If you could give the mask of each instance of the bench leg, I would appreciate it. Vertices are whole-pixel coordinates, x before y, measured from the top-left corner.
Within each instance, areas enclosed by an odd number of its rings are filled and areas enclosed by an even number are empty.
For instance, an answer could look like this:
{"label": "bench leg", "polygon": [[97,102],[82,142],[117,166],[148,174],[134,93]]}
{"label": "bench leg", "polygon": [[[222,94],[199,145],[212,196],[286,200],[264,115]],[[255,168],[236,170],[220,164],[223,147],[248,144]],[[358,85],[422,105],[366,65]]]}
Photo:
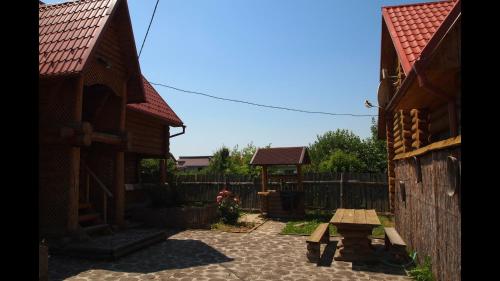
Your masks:
{"label": "bench leg", "polygon": [[329,228],[327,228],[321,239],[320,243],[324,243],[328,244],[330,240],[329,239]]}
{"label": "bench leg", "polygon": [[320,258],[320,243],[307,243],[307,257],[310,262],[318,262]]}

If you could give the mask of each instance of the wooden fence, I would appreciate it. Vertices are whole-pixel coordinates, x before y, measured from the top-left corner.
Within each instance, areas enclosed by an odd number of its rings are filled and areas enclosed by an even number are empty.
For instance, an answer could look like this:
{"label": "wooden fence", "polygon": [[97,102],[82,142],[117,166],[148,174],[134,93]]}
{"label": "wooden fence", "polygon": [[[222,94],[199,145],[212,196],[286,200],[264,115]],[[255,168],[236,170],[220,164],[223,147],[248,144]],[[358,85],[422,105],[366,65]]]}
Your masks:
{"label": "wooden fence", "polygon": [[[337,173],[312,173],[303,175],[303,184],[305,195],[305,208],[311,210],[334,210],[338,208],[360,208],[375,209],[380,212],[389,212],[387,174]],[[260,202],[257,192],[261,190],[260,177],[254,178],[249,176],[229,175],[224,176],[220,175],[182,175],[176,177],[178,199],[187,202],[199,201],[204,202],[214,202],[219,191],[225,186],[239,197],[244,210],[260,210]],[[281,182],[271,181],[268,188],[277,190],[290,191],[297,190],[296,182]]]}

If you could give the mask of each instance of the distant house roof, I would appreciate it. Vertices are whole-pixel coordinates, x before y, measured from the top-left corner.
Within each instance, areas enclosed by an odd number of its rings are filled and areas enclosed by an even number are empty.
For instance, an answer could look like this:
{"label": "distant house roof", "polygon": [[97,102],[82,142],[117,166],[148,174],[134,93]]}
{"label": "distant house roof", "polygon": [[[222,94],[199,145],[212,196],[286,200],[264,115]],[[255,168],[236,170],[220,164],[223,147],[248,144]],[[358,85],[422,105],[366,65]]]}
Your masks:
{"label": "distant house roof", "polygon": [[170,107],[166,102],[153,87],[147,80],[143,75],[142,77],[145,93],[146,102],[142,103],[130,104],[127,105],[127,108],[141,112],[151,116],[156,117],[166,122],[170,125],[177,127],[178,126],[182,126],[183,122]]}
{"label": "distant house roof", "polygon": [[179,168],[198,167],[205,167],[209,166],[210,160],[213,156],[180,156],[178,160],[177,161],[177,165]]}
{"label": "distant house roof", "polygon": [[126,59],[131,68],[132,77],[128,95],[128,102],[143,102],[144,91],[140,78],[140,69],[128,11],[127,2],[123,0],[80,0],[54,4],[43,4],[39,1],[39,76],[43,78],[81,73],[88,63],[94,48],[99,39],[108,25],[109,19],[115,15],[119,7],[126,16],[120,19],[125,20],[119,24],[126,30],[121,35],[132,59]]}
{"label": "distant house roof", "polygon": [[455,5],[459,5],[457,0],[447,0],[449,1],[430,2],[405,5],[382,7],[382,14],[406,76],[411,70],[412,66],[419,58],[423,50],[431,39]]}
{"label": "distant house roof", "polygon": [[310,164],[310,159],[307,147],[277,147],[275,148],[261,148],[256,151],[250,163],[252,165],[289,165],[306,164]]}

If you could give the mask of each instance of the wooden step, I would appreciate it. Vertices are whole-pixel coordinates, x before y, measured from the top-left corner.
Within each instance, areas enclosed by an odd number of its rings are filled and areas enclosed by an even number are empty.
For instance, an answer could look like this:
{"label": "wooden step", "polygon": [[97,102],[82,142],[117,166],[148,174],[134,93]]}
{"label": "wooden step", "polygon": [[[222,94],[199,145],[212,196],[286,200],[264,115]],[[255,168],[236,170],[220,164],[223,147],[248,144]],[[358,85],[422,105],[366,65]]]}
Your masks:
{"label": "wooden step", "polygon": [[85,222],[93,221],[99,219],[100,217],[101,216],[97,213],[89,213],[91,214],[79,215],[79,221],[80,223]]}
{"label": "wooden step", "polygon": [[89,209],[92,208],[92,203],[79,203],[79,210],[85,209]]}
{"label": "wooden step", "polygon": [[109,225],[107,224],[96,224],[98,225],[93,225],[85,227],[83,227],[83,230],[89,235],[99,233],[105,233],[109,234],[111,233],[111,229]]}

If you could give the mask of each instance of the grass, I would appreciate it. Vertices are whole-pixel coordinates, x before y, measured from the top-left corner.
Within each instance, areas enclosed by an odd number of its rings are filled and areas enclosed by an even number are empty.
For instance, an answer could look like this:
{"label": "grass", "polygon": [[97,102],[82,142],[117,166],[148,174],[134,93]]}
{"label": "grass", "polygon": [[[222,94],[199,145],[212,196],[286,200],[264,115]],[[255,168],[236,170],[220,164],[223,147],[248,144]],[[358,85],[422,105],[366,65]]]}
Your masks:
{"label": "grass", "polygon": [[220,221],[211,225],[211,229],[213,230],[217,230],[227,232],[246,232],[253,228],[256,224],[252,222],[239,222],[234,225],[226,224]]}
{"label": "grass", "polygon": [[[288,234],[309,235],[315,230],[317,226],[321,223],[329,222],[333,214],[328,212],[312,212],[306,214],[305,220],[297,220],[289,221],[285,226],[281,233],[282,234]],[[384,238],[384,227],[393,227],[394,225],[393,216],[378,215],[379,219],[382,225],[373,229],[372,236],[375,238]],[[336,227],[330,224],[329,229],[330,235],[338,235]]]}

